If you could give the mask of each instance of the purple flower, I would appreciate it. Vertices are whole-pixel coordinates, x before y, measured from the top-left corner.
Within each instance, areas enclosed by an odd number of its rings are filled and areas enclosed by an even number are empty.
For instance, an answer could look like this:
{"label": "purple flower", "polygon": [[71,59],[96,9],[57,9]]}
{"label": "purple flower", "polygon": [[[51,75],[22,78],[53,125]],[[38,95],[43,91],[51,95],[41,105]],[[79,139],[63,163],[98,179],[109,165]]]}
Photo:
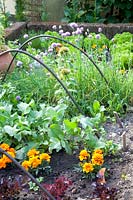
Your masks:
{"label": "purple flower", "polygon": [[16,100],[19,101],[21,100],[21,97],[20,96],[16,96]]}
{"label": "purple flower", "polygon": [[84,31],[84,27],[80,27],[80,30],[83,31]]}
{"label": "purple flower", "polygon": [[25,39],[27,39],[29,37],[28,34],[24,34],[23,37]]}
{"label": "purple flower", "polygon": [[64,33],[61,34],[62,37],[66,37],[66,34]]}
{"label": "purple flower", "polygon": [[100,26],[98,29],[99,34],[100,33],[102,32],[102,28]]}
{"label": "purple flower", "polygon": [[77,28],[78,26],[78,24],[74,22],[73,22],[69,24],[71,28]]}
{"label": "purple flower", "polygon": [[66,37],[67,36],[70,36],[71,35],[70,32],[65,32]]}
{"label": "purple flower", "polygon": [[96,34],[96,39],[100,39],[100,34]]}
{"label": "purple flower", "polygon": [[17,67],[21,67],[23,63],[21,61],[17,61],[16,65]]}
{"label": "purple flower", "polygon": [[61,30],[59,30],[59,34],[62,34],[64,32],[61,28]]}
{"label": "purple flower", "polygon": [[53,48],[49,48],[48,51],[49,53],[53,52]]}
{"label": "purple flower", "polygon": [[79,28],[78,27],[75,33],[78,35],[78,34],[82,34],[82,30]]}
{"label": "purple flower", "polygon": [[57,47],[57,43],[52,43],[50,47],[53,49],[53,48]]}

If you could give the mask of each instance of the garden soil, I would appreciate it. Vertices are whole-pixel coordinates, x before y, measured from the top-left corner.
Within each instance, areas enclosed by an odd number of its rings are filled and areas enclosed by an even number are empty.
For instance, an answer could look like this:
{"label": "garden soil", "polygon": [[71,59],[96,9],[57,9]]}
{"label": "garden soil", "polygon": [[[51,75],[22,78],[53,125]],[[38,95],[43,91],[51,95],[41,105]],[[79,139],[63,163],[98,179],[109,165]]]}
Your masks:
{"label": "garden soil", "polygon": [[[125,150],[121,149],[120,154],[107,160],[108,165],[110,166],[109,175],[106,179],[106,182],[109,188],[117,188],[117,194],[114,199],[110,198],[110,200],[133,200],[133,112],[127,114],[127,116],[121,120],[123,125],[123,127],[118,123],[114,123],[108,122],[105,124],[105,128],[108,134],[108,139],[112,139],[114,141],[119,144],[123,144],[123,133],[126,132],[126,143],[127,147]],[[75,166],[79,163],[78,158],[77,152],[72,155],[68,155],[62,151],[58,153],[53,153],[51,161],[52,173],[44,178],[46,183],[52,183],[56,178],[60,176],[64,176],[71,180],[72,184],[65,193],[63,197],[60,198],[63,200],[100,200],[100,198],[94,198],[93,193],[94,195],[94,182],[87,179],[83,178],[81,174],[75,170]],[[29,192],[23,191],[14,199],[23,200],[42,200],[43,198],[36,192],[33,191]],[[11,171],[1,170],[0,173],[0,178],[4,176],[15,176],[21,173],[19,171],[18,169],[15,170],[9,170]]]}

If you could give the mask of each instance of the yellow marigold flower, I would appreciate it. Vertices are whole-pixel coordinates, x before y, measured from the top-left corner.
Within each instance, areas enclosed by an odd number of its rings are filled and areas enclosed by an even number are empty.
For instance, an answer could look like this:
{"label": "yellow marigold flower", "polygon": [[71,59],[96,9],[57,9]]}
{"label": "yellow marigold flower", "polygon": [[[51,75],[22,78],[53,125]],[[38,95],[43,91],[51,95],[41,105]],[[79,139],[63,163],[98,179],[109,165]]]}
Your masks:
{"label": "yellow marigold flower", "polygon": [[95,150],[94,150],[93,154],[99,153],[97,154],[103,154],[103,151],[101,149],[97,149]]}
{"label": "yellow marigold flower", "polygon": [[28,151],[27,155],[28,157],[32,157],[38,155],[40,152],[35,149],[32,149]]}
{"label": "yellow marigold flower", "polygon": [[86,160],[89,156],[90,158],[90,154],[85,150],[81,150],[79,156],[79,160],[81,161]]}
{"label": "yellow marigold flower", "polygon": [[31,167],[31,165],[29,161],[25,160],[26,161],[23,161],[21,165],[25,168],[25,170],[29,171],[28,170],[30,169],[28,168]]}
{"label": "yellow marigold flower", "polygon": [[118,71],[120,72],[119,73],[123,75],[124,74],[126,73],[126,70],[122,69]]}
{"label": "yellow marigold flower", "polygon": [[94,153],[96,154],[93,154],[92,159],[92,164],[95,165],[100,165],[101,166],[104,162],[103,155],[98,153]]}
{"label": "yellow marigold flower", "polygon": [[107,46],[105,45],[103,45],[102,48],[103,49],[107,48]]}
{"label": "yellow marigold flower", "polygon": [[5,168],[6,168],[6,163],[3,159],[2,157],[0,160],[0,169]]}
{"label": "yellow marigold flower", "polygon": [[66,75],[70,73],[70,69],[64,68],[62,70],[61,68],[61,73],[64,75]]}
{"label": "yellow marigold flower", "polygon": [[93,44],[92,47],[94,49],[98,46],[95,44]]}
{"label": "yellow marigold flower", "polygon": [[100,53],[102,51],[104,50],[101,48],[98,49]]}
{"label": "yellow marigold flower", "polygon": [[0,148],[1,148],[6,151],[8,151],[10,147],[8,144],[4,143],[3,142],[0,146]]}
{"label": "yellow marigold flower", "polygon": [[69,48],[65,47],[62,46],[58,51],[58,54],[61,55],[61,54],[69,51]]}
{"label": "yellow marigold flower", "polygon": [[40,158],[41,162],[43,160],[47,160],[45,161],[50,162],[51,156],[46,153],[42,153],[41,155],[40,153]]}
{"label": "yellow marigold flower", "polygon": [[41,161],[38,156],[33,156],[35,157],[31,157],[29,160],[30,163],[32,168],[37,168],[41,163]]}
{"label": "yellow marigold flower", "polygon": [[88,173],[93,171],[94,169],[92,164],[90,163],[86,163],[88,162],[84,163],[82,167],[83,167],[83,172],[84,172]]}

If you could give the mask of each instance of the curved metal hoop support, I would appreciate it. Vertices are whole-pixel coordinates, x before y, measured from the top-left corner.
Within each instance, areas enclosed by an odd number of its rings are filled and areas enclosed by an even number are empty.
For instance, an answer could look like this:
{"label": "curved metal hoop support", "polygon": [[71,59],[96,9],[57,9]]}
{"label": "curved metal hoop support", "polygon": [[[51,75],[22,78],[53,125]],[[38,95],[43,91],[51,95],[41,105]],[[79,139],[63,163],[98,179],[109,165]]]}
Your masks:
{"label": "curved metal hoop support", "polygon": [[25,170],[19,163],[20,162],[17,162],[14,158],[1,148],[0,149],[0,153],[4,154],[11,160],[12,160],[13,163],[21,170],[34,182],[35,182],[35,183],[43,192],[44,193],[52,200],[57,200],[42,186],[32,175],[32,174]]}
{"label": "curved metal hoop support", "polygon": [[0,55],[3,55],[10,52],[15,52],[24,54],[32,58],[42,65],[43,67],[49,71],[60,84],[66,92],[73,103],[81,114],[84,114],[82,110],[77,103],[71,94],[60,79],[58,77],[53,70],[52,70],[45,64],[40,60],[29,53],[23,50],[15,49],[10,49],[12,50],[8,50],[6,51],[1,53]]}
{"label": "curved metal hoop support", "polygon": [[[51,38],[56,39],[60,41],[62,41],[72,46],[77,49],[81,52],[88,58],[98,71],[108,86],[112,93],[114,93],[112,89],[111,87],[110,89],[109,83],[104,75],[100,69],[90,56],[84,51],[80,48],[74,44],[68,41],[61,38],[55,37],[57,36],[45,35],[39,35],[35,36],[31,38],[26,41],[20,46],[19,50],[21,49],[27,44],[31,41],[36,39],[39,38]],[[4,81],[7,75],[8,71],[9,71],[12,64],[18,52],[14,55],[14,56],[7,70],[7,71],[4,76],[2,80],[2,82]]]}

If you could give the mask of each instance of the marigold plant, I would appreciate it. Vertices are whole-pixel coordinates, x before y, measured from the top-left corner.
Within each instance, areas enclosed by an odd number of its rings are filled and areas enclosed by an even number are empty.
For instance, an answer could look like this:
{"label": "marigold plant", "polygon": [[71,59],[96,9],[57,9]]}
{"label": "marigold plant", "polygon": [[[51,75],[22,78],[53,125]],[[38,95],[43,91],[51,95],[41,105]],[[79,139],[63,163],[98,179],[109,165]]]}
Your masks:
{"label": "marigold plant", "polygon": [[27,158],[28,156],[27,160],[24,160],[21,165],[28,171],[29,170],[34,171],[32,170],[36,170],[40,168],[41,169],[43,169],[49,164],[51,157],[49,154],[45,153],[39,153],[41,152],[35,149],[30,149],[27,154]]}
{"label": "marigold plant", "polygon": [[97,173],[100,168],[104,163],[104,158],[103,151],[100,149],[96,149],[92,152],[88,152],[88,151],[84,149],[82,150],[81,150],[79,154],[80,166],[83,173],[88,174],[93,173]]}
{"label": "marigold plant", "polygon": [[[15,149],[10,147],[8,144],[4,143],[2,143],[1,145],[0,143],[0,148],[1,148],[14,158],[15,158],[16,154]],[[8,158],[5,154],[0,154],[0,169],[8,167],[7,166],[7,164],[12,162],[12,160]]]}

